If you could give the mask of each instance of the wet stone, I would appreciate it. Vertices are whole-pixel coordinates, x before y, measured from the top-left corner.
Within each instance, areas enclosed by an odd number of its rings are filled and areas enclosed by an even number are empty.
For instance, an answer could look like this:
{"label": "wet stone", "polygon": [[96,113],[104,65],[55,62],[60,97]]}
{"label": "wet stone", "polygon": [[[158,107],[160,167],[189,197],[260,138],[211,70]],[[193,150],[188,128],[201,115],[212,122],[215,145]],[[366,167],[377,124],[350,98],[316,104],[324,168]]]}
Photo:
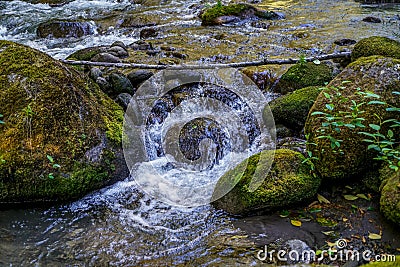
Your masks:
{"label": "wet stone", "polygon": [[99,62],[115,63],[119,63],[122,61],[119,58],[111,54],[107,53],[100,53],[96,55],[90,61]]}

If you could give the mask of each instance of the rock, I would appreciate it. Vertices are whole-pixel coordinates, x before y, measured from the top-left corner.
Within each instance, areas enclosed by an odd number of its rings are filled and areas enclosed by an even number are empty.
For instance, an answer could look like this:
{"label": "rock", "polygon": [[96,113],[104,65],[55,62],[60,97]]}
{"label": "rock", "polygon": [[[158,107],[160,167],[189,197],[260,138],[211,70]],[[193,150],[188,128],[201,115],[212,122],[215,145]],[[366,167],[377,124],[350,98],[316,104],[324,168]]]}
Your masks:
{"label": "rock", "polygon": [[299,132],[303,129],[309,112],[315,100],[319,94],[321,90],[316,86],[312,86],[297,90],[286,95],[280,97],[274,100],[269,103],[270,109],[274,117],[276,124],[282,124],[292,130]]}
{"label": "rock", "polygon": [[112,44],[111,44],[110,48],[115,47],[115,46],[123,48],[125,50],[127,50],[127,48],[125,44],[121,41],[116,41]]}
{"label": "rock", "polygon": [[278,79],[278,75],[276,75],[276,72],[270,69],[266,69],[262,67],[246,67],[241,70],[244,74],[248,76],[261,90],[270,91],[270,90],[277,81]]}
{"label": "rock", "polygon": [[355,40],[351,39],[344,38],[344,39],[335,40],[334,43],[335,44],[341,46],[347,46],[355,44],[356,42]]}
{"label": "rock", "polygon": [[98,53],[100,54],[96,54],[91,60],[91,61],[95,62],[99,62],[116,63],[121,63],[121,60],[117,57],[111,54],[107,53]]}
{"label": "rock", "polygon": [[153,28],[146,28],[141,30],[139,36],[140,34],[140,39],[145,39],[153,37],[156,37],[158,34],[157,30]]}
{"label": "rock", "polygon": [[72,68],[63,64],[43,53],[25,46],[7,41],[0,41],[0,104],[5,124],[0,125],[0,197],[0,204],[6,208],[8,203],[65,201],[78,198],[92,190],[102,187],[117,177],[122,178],[129,173],[123,159],[121,147],[123,115],[123,110],[100,90],[97,85]]}
{"label": "rock", "polygon": [[67,59],[76,60],[89,61],[95,56],[100,53],[101,53],[105,52],[107,48],[103,46],[98,46],[100,47],[90,47],[79,50],[68,56]]}
{"label": "rock", "polygon": [[130,72],[127,76],[133,87],[137,87],[143,82],[150,78],[152,75],[153,77],[153,72],[152,72],[148,70],[137,70]]}
{"label": "rock", "polygon": [[380,201],[381,211],[385,217],[396,224],[400,225],[400,171],[395,171],[391,169],[387,166],[383,167],[380,172],[381,173],[380,178],[382,182],[381,189],[381,196]]}
{"label": "rock", "polygon": [[[228,171],[218,181],[213,194],[213,200],[212,205],[219,209],[222,209],[232,214],[243,214],[259,210],[266,211],[273,210],[295,204],[310,198],[314,196],[320,184],[320,179],[312,176],[310,167],[307,163],[303,163],[305,157],[301,154],[287,149],[279,149],[275,151],[272,150],[264,151],[249,158],[241,163],[233,169]],[[257,181],[256,183],[261,185],[253,191],[251,191],[251,180]],[[220,197],[226,189],[233,187],[226,195]],[[272,162],[271,169],[268,168]]]}
{"label": "rock", "polygon": [[[326,139],[322,139],[318,138],[317,131],[321,127],[323,120],[318,116],[311,116],[310,114],[317,111],[323,111],[326,109],[327,99],[324,93],[327,93],[332,96],[332,103],[334,103],[334,116],[338,116],[344,112],[351,112],[349,105],[346,101],[339,101],[339,99],[346,99],[353,100],[357,103],[365,102],[371,99],[365,98],[359,94],[357,88],[373,92],[381,96],[380,100],[392,105],[400,106],[400,98],[392,93],[400,88],[400,59],[385,58],[378,56],[361,58],[347,66],[328,86],[329,90],[320,93],[311,109],[305,125],[305,134],[309,135],[309,142],[316,145],[308,145],[308,150],[312,151],[313,156],[320,158],[314,162],[317,171],[321,174],[322,178],[333,179],[344,179],[352,177],[361,177],[364,172],[373,168],[372,161],[376,154],[371,150],[367,150],[367,143],[362,141],[366,137],[357,132],[374,132],[368,125],[370,124],[379,124],[379,121],[375,114],[379,115],[383,121],[396,115],[392,112],[386,112],[383,105],[372,105],[366,104],[362,106],[363,114],[359,115],[366,120],[362,123],[368,127],[360,128],[356,131],[344,126],[340,127],[340,131],[325,132],[324,135],[329,135],[338,140],[342,140],[340,147],[345,153],[335,153],[331,148],[331,143]],[[333,91],[332,86],[338,87],[345,86],[345,90],[340,91],[341,95],[339,96]],[[343,119],[343,123],[350,123],[352,118]],[[352,83],[342,84],[343,81],[350,81]]]}
{"label": "rock", "polygon": [[364,18],[363,17],[362,21],[370,23],[380,23],[383,21],[379,18],[371,16],[368,16]]}
{"label": "rock", "polygon": [[120,93],[115,100],[117,104],[118,104],[126,111],[127,108],[129,104],[132,97],[130,94],[126,93]]}
{"label": "rock", "polygon": [[124,74],[120,73],[111,73],[108,77],[107,81],[110,83],[111,87],[111,92],[108,94],[111,96],[115,96],[119,94],[124,93],[134,94],[134,89],[131,83],[127,77]]}
{"label": "rock", "polygon": [[285,94],[292,91],[310,86],[323,86],[327,82],[332,81],[332,70],[325,64],[315,64],[312,62],[308,62],[306,63],[298,63],[292,66],[282,75],[277,84],[274,90],[283,94]]}
{"label": "rock", "polygon": [[127,50],[119,46],[113,46],[107,49],[107,53],[108,53],[119,58],[125,58],[129,56]]}
{"label": "rock", "polygon": [[209,8],[207,8],[201,12],[200,17],[202,21],[202,26],[219,25],[227,23],[234,22],[245,19],[281,19],[282,15],[272,11],[266,11],[258,9],[254,6],[247,4],[242,3],[238,4],[232,4],[225,6],[221,4],[217,4]]}
{"label": "rock", "polygon": [[78,38],[86,35],[90,35],[94,33],[94,27],[91,23],[87,22],[80,22],[58,21],[52,21],[48,22],[42,23],[37,27],[37,36],[40,38],[52,37],[55,38],[66,38],[73,37]]}
{"label": "rock", "polygon": [[390,39],[386,37],[373,36],[368,38],[363,39],[356,43],[352,52],[351,57],[352,61],[354,61],[361,57],[365,57],[374,55],[378,55],[400,59],[400,42]]}
{"label": "rock", "polygon": [[34,4],[49,4],[49,6],[53,7],[57,7],[62,6],[69,3],[73,1],[74,0],[25,0],[26,2]]}
{"label": "rock", "polygon": [[99,77],[95,80],[96,82],[99,86],[102,91],[107,94],[111,91],[111,86],[109,82],[104,78],[103,77]]}
{"label": "rock", "polygon": [[102,72],[100,69],[96,67],[92,67],[90,70],[90,77],[95,81],[98,79],[96,78],[102,77],[103,73]]}
{"label": "rock", "polygon": [[152,43],[148,43],[142,40],[139,40],[129,45],[129,47],[133,49],[134,50],[152,50],[153,48],[151,44]]}
{"label": "rock", "polygon": [[280,139],[288,137],[293,136],[293,134],[291,130],[285,126],[281,124],[277,124],[275,125],[276,131],[276,136],[279,140]]}

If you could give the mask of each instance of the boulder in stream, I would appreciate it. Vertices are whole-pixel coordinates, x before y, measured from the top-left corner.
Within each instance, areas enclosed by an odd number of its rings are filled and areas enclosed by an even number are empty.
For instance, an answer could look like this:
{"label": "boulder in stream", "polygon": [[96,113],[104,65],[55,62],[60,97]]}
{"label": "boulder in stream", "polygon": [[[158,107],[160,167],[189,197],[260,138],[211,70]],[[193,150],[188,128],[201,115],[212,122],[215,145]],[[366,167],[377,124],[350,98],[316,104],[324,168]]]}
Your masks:
{"label": "boulder in stream", "polygon": [[352,61],[354,61],[361,57],[366,57],[376,55],[378,55],[400,59],[400,42],[386,37],[372,36],[361,40],[355,44],[354,48],[352,52],[351,57]]}
{"label": "boulder in stream", "polygon": [[66,21],[51,21],[42,23],[38,26],[37,31],[37,36],[41,38],[51,37],[56,38],[68,38],[73,37],[78,38],[83,36],[88,35],[94,34],[95,28],[93,24],[88,22]]}
{"label": "boulder in stream", "polygon": [[0,112],[3,116],[4,124],[0,124],[0,191],[0,203],[6,207],[8,203],[63,201],[79,198],[90,191],[101,187],[116,179],[124,178],[128,174],[121,148],[123,111],[118,105],[104,94],[92,80],[45,54],[34,49],[8,41],[0,41]]}

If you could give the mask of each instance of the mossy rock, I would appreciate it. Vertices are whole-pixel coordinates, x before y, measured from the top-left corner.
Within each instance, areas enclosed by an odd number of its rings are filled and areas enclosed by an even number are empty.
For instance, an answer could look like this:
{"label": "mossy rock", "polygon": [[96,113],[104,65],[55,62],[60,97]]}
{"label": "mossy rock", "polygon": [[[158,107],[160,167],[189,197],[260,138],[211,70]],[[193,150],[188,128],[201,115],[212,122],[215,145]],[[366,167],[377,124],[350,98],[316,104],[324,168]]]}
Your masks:
{"label": "mossy rock", "polygon": [[[325,133],[338,140],[342,140],[340,147],[344,153],[335,153],[331,148],[331,142],[325,138],[320,139],[316,133],[321,126],[323,121],[319,116],[312,116],[312,112],[324,111],[328,100],[324,94],[327,93],[333,96],[334,110],[334,116],[350,110],[349,104],[352,99],[358,103],[369,102],[364,97],[357,93],[359,87],[364,91],[371,91],[381,96],[380,100],[395,106],[400,106],[400,98],[391,92],[398,91],[400,87],[400,60],[376,56],[361,58],[348,66],[328,85],[328,89],[320,93],[311,109],[305,125],[305,134],[309,136],[309,144],[306,149],[312,151],[313,155],[319,159],[315,161],[316,169],[323,178],[332,179],[361,178],[364,173],[372,168],[373,158],[377,155],[372,151],[367,149],[368,144],[362,141],[366,136],[357,133],[362,131],[373,133],[373,130],[369,128],[368,124],[379,124],[378,115],[384,120],[397,115],[393,112],[386,112],[384,105],[370,105],[366,104],[362,106],[365,112],[361,116],[366,120],[362,123],[368,127],[365,128],[357,128],[357,131],[343,126],[339,132],[334,131]],[[345,86],[341,91],[342,97],[348,99],[348,102],[344,102],[338,103],[339,101],[332,88],[333,86],[338,88]],[[352,119],[348,118],[343,120],[344,123],[350,123]],[[342,81],[351,81],[344,85]]]}
{"label": "mossy rock", "polygon": [[325,64],[315,64],[312,62],[308,62],[306,63],[298,63],[290,67],[287,72],[282,75],[278,82],[276,86],[276,91],[285,94],[292,91],[310,86],[322,86],[327,82],[331,81],[333,77],[331,68]]}
{"label": "mossy rock", "polygon": [[400,42],[390,39],[386,37],[373,36],[368,38],[363,39],[356,43],[352,52],[351,57],[352,61],[354,61],[361,57],[366,57],[376,55],[378,55],[400,59]]}
{"label": "mossy rock", "polygon": [[63,201],[77,198],[94,189],[101,187],[115,178],[126,174],[126,167],[122,157],[121,147],[123,112],[121,108],[103,93],[92,80],[80,74],[72,68],[66,66],[43,53],[28,47],[8,41],[0,41],[0,112],[3,116],[4,124],[0,124],[0,181],[0,204],[9,203],[52,201]]}
{"label": "mossy rock", "polygon": [[400,255],[395,255],[395,261],[379,261],[371,262],[367,264],[362,265],[362,267],[396,267],[400,266]]}
{"label": "mossy rock", "polygon": [[50,21],[48,22],[44,22],[39,25],[36,32],[38,37],[43,38],[49,37],[58,38],[66,38],[71,37],[78,38],[86,35],[90,35],[94,33],[93,25],[89,22],[67,21]]}
{"label": "mossy rock", "polygon": [[236,17],[239,19],[243,19],[253,17],[264,19],[278,19],[282,16],[272,11],[268,11],[260,10],[251,5],[243,3],[235,4],[231,4],[226,6],[219,3],[211,7],[204,10],[200,15],[202,21],[202,26],[218,25],[222,24],[228,20],[222,18],[232,17],[232,18]]}
{"label": "mossy rock", "polygon": [[105,52],[106,52],[107,48],[108,47],[102,46],[98,46],[100,47],[90,47],[79,50],[75,52],[67,57],[68,60],[76,60],[89,61],[95,56],[98,54]]}
{"label": "mossy rock", "polygon": [[317,86],[312,86],[297,90],[286,95],[280,97],[274,100],[269,103],[270,108],[275,120],[275,124],[282,124],[287,127],[298,132],[300,132],[304,127],[305,123],[308,113],[321,90]]}
{"label": "mossy rock", "polygon": [[382,182],[381,189],[381,196],[380,201],[381,211],[386,218],[399,225],[400,225],[400,171],[395,171],[391,169],[387,166],[382,168],[380,178]]}
{"label": "mossy rock", "polygon": [[[213,194],[213,199],[217,199],[212,203],[217,209],[222,209],[232,214],[243,214],[259,210],[267,211],[273,210],[298,203],[314,196],[320,184],[320,179],[313,176],[309,165],[304,162],[304,157],[301,153],[286,149],[280,149],[276,150],[268,150],[252,156],[224,174],[219,180]],[[227,194],[219,198],[227,188],[233,188]],[[254,184],[261,186],[253,188]],[[252,183],[252,180],[258,182]]]}

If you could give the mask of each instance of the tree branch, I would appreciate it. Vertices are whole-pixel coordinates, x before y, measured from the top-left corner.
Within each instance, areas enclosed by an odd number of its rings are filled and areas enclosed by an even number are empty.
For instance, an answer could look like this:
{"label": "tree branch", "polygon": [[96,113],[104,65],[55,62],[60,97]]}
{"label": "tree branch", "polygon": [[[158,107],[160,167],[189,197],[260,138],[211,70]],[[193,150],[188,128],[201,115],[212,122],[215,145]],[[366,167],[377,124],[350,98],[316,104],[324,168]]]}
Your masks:
{"label": "tree branch", "polygon": [[[254,66],[271,65],[294,64],[300,61],[300,58],[276,59],[267,59],[267,58],[263,60],[246,62],[228,63],[202,64],[197,64],[165,65],[155,65],[132,63],[119,63],[97,62],[85,61],[63,60],[59,60],[65,64],[76,65],[99,66],[107,67],[124,68],[151,69],[159,69],[157,70],[166,69],[176,70],[191,69],[198,69],[221,68],[238,68],[243,67]],[[310,62],[316,60],[326,60],[338,58],[346,58],[350,57],[351,52],[342,52],[338,53],[328,54],[312,57],[303,58],[305,61]]]}

